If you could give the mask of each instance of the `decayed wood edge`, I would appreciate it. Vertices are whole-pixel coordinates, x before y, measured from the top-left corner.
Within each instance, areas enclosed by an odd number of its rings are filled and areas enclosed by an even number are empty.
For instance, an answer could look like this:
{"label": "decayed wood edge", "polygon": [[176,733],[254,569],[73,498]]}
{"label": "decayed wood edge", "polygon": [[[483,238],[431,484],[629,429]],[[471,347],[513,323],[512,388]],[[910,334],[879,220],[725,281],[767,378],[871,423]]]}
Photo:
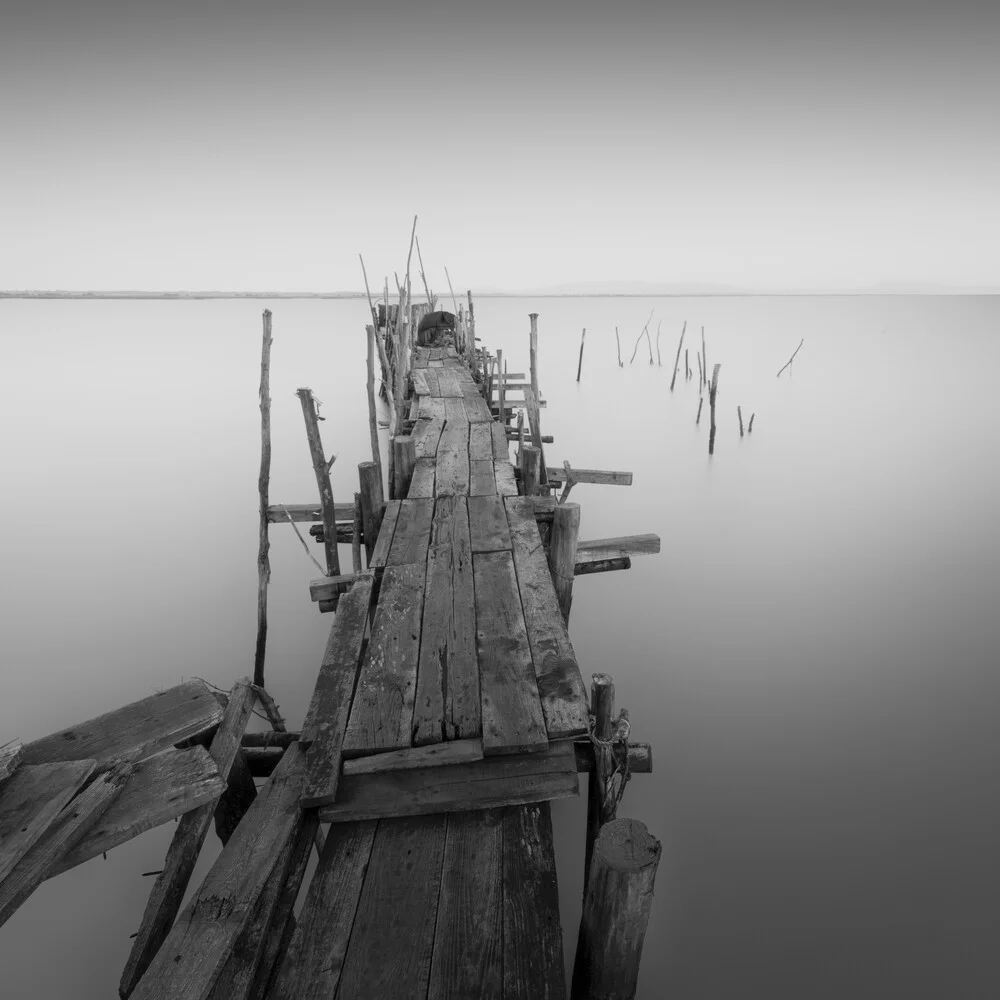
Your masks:
{"label": "decayed wood edge", "polygon": [[17,909],[48,876],[55,864],[85,833],[91,824],[99,818],[122,789],[133,769],[132,764],[120,763],[100,776],[67,805],[0,884],[0,927],[4,924]]}
{"label": "decayed wood edge", "polygon": [[332,826],[322,856],[308,888],[307,895],[285,955],[268,993],[268,1000],[331,1000],[338,985],[371,855],[377,826],[375,821]]}
{"label": "decayed wood edge", "polygon": [[[96,759],[99,774],[121,760],[139,761],[188,740],[194,740],[216,728],[224,710],[203,680],[193,679],[181,684],[26,744],[21,764],[32,764],[79,759]],[[109,741],[109,734],[121,739],[123,728],[127,732],[130,719],[135,738],[119,742]],[[171,722],[165,725],[165,712]]]}
{"label": "decayed wood edge", "polygon": [[298,802],[304,770],[304,750],[295,743],[287,753],[180,916],[132,994],[139,1000],[205,1000],[235,942],[254,913],[254,907],[286,844],[296,837],[304,821]]}
{"label": "decayed wood edge", "polygon": [[482,760],[484,756],[481,739],[463,739],[398,750],[343,761],[343,775],[348,776],[380,773],[393,770],[405,770],[435,766],[445,766]]}
{"label": "decayed wood edge", "polygon": [[330,577],[317,578],[311,581],[309,586],[310,598],[313,602],[333,599],[349,590],[357,578],[356,574],[348,573]]}
{"label": "decayed wood edge", "polygon": [[[271,505],[267,507],[267,519],[269,523],[308,522],[323,522],[323,516],[322,505],[317,503],[308,504],[297,504]],[[353,503],[334,503],[335,521],[342,524],[350,522],[353,517]]]}
{"label": "decayed wood edge", "polygon": [[629,556],[619,558],[605,559],[588,559],[576,562],[574,566],[574,576],[590,575],[613,571],[627,570],[631,568],[631,560]]}
{"label": "decayed wood edge", "polygon": [[654,533],[632,535],[582,541],[577,544],[577,556],[581,561],[590,560],[620,558],[627,555],[640,554],[655,554],[660,552],[661,544],[660,537]]}
{"label": "decayed wood edge", "polygon": [[[123,999],[130,995],[169,932],[177,913],[215,813],[216,805],[214,801],[182,815],[169,846],[162,871],[157,877],[147,902],[139,929],[120,980],[119,994]],[[209,750],[223,780],[228,780],[256,699],[256,692],[248,677],[237,682],[230,693],[224,715]]]}
{"label": "decayed wood edge", "polygon": [[4,880],[56,820],[63,808],[84,784],[96,768],[96,760],[82,760],[22,765],[5,784],[0,802],[0,883]]}
{"label": "decayed wood edge", "polygon": [[22,741],[16,738],[0,747],[0,783],[13,774],[23,759],[24,749]]}
{"label": "decayed wood edge", "polygon": [[401,507],[401,500],[390,500],[386,506],[382,523],[369,566],[373,569],[380,569],[385,567],[388,557]]}

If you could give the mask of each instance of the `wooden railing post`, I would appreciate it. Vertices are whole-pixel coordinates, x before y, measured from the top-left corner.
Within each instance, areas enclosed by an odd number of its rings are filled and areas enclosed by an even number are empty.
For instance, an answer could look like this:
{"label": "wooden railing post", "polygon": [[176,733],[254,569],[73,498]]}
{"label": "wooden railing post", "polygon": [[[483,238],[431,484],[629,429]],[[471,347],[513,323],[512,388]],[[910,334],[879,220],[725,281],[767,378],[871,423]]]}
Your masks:
{"label": "wooden railing post", "polygon": [[383,484],[380,470],[374,462],[362,462],[358,467],[361,497],[362,519],[362,529],[367,561],[370,563],[382,522],[384,506]]}
{"label": "wooden railing post", "polygon": [[564,619],[568,622],[572,600],[572,593],[580,520],[580,504],[570,502],[562,504],[557,504],[554,510],[548,561],[554,587]]}
{"label": "wooden railing post", "polygon": [[296,391],[300,399],[305,422],[309,447],[320,496],[323,518],[325,550],[328,576],[340,575],[334,500],[329,473],[329,466],[324,453],[320,436],[316,406],[312,391],[307,388],[301,388]]}
{"label": "wooden railing post", "polygon": [[394,498],[399,499],[405,499],[410,485],[416,461],[415,440],[409,435],[401,435],[393,439],[395,480],[394,487]]}

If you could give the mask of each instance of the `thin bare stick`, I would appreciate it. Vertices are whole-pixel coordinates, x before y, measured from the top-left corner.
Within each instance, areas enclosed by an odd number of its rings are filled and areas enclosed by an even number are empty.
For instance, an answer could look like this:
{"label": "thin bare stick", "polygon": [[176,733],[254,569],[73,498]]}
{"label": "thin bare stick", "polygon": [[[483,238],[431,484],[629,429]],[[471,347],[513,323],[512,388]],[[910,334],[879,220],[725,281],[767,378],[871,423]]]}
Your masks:
{"label": "thin bare stick", "polygon": [[651,321],[653,314],[655,310],[651,310],[651,313],[637,339],[631,360],[630,361],[630,365],[633,363],[638,346],[644,334],[648,334],[648,326]]}
{"label": "thin bare stick", "polygon": [[618,328],[616,325],[615,329],[618,358],[618,363],[619,367],[623,367],[620,350],[620,341]]}
{"label": "thin bare stick", "polygon": [[260,383],[259,390],[259,405],[261,416],[261,460],[258,484],[260,525],[259,531],[257,631],[254,662],[254,682],[263,685],[267,629],[267,589],[270,577],[268,520],[267,516],[271,451],[270,426],[269,365],[272,340],[271,331],[271,311],[263,310],[263,334]]}
{"label": "thin bare stick", "polygon": [[652,343],[647,326],[645,331],[649,352],[649,364],[653,366],[653,352]]}
{"label": "thin bare stick", "polygon": [[[583,329],[581,340],[576,381],[580,381],[582,366],[582,361],[584,350],[586,328]],[[501,420],[505,420],[504,412],[501,409]]]}
{"label": "thin bare stick", "polygon": [[418,256],[418,260],[420,271],[420,276],[424,285],[429,308],[433,309],[433,299],[427,282],[422,259],[422,255],[420,249],[419,238],[415,240]]}
{"label": "thin bare stick", "polygon": [[701,327],[702,351],[702,369],[703,375],[702,384],[707,387],[708,381],[707,374],[708,370],[707,363],[707,356],[705,344],[705,339],[704,326]]}
{"label": "thin bare stick", "polygon": [[710,411],[710,426],[709,449],[709,455],[714,455],[714,444],[716,432],[716,423],[715,418],[716,402],[719,374],[721,368],[721,364],[715,364],[713,370],[713,378],[711,384],[709,393]]}
{"label": "thin bare stick", "polygon": [[686,331],[686,321],[685,319],[682,329],[675,360],[675,365],[670,386],[670,390],[673,392],[679,364],[680,355]]}
{"label": "thin bare stick", "polygon": [[748,435],[752,431],[755,414],[756,413],[752,413],[750,419],[747,430]]}
{"label": "thin bare stick", "polygon": [[700,418],[703,405],[704,401],[704,396],[700,396],[699,401],[699,405],[696,420],[696,427],[700,422]]}
{"label": "thin bare stick", "polygon": [[559,504],[565,504],[572,488],[578,481],[574,475],[568,461],[564,461],[563,466],[565,478],[565,484],[564,489],[557,502]]}
{"label": "thin bare stick", "polygon": [[741,406],[738,405],[737,409],[738,413],[739,424],[740,430],[740,436],[743,437],[744,435],[744,427],[741,409]]}
{"label": "thin bare stick", "polygon": [[691,370],[689,364],[689,353],[688,349],[685,349],[685,376],[686,380],[690,379],[691,374]]}
{"label": "thin bare stick", "polygon": [[326,576],[330,575],[326,569],[316,559],[313,554],[291,515],[283,505],[276,504],[285,514],[288,521],[292,526],[296,534],[303,546],[307,554],[322,575]]}
{"label": "thin bare stick", "polygon": [[378,325],[378,319],[371,295],[365,267],[362,255],[359,252],[359,259],[361,263],[367,296],[372,317],[373,323],[377,328]]}
{"label": "thin bare stick", "polygon": [[699,385],[703,384],[702,359],[700,351],[696,356],[697,357],[699,373]]}
{"label": "thin bare stick", "polygon": [[253,684],[253,687],[258,701],[263,708],[271,725],[273,730],[279,732],[286,732],[286,725],[273,698],[269,694],[262,685]]}
{"label": "thin bare stick", "polygon": [[657,354],[657,362],[658,366],[662,366],[662,363],[660,353],[660,336],[661,330],[662,320],[658,321],[657,334],[656,346]]}
{"label": "thin bare stick", "polygon": [[374,381],[374,364],[375,344],[377,336],[375,325],[367,325],[366,330],[367,338],[367,388],[369,417],[370,439],[372,451],[372,459],[377,468],[380,481],[382,477],[382,471],[380,449],[378,435],[378,423]]}
{"label": "thin bare stick", "polygon": [[783,371],[791,365],[801,347],[804,342],[804,338],[803,338],[797,348],[796,348],[788,362],[779,370],[776,377],[780,377]]}
{"label": "thin bare stick", "polygon": [[356,576],[362,572],[361,549],[362,518],[361,505],[361,495],[359,491],[354,494],[354,509],[352,539],[352,550],[353,570]]}

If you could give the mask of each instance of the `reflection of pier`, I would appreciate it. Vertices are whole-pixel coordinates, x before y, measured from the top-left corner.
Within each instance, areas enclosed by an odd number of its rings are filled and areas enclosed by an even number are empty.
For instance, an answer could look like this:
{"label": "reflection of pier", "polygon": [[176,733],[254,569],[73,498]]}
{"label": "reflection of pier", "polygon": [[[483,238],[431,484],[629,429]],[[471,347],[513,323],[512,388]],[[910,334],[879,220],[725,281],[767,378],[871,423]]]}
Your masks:
{"label": "reflection of pier", "polygon": [[[579,506],[566,499],[576,483],[631,483],[631,475],[545,465],[532,321],[531,380],[503,374],[502,361],[477,348],[467,313],[443,343],[424,348],[413,342],[413,313],[395,335],[376,334],[396,412],[387,504],[379,462],[362,463],[356,504],[334,504],[309,392],[300,390],[322,498],[320,504],[268,507],[262,476],[262,533],[270,523],[310,521],[328,556],[327,573],[310,588],[321,609],[336,612],[309,709],[299,733],[288,733],[264,689],[243,679],[223,698],[195,680],[33,743],[0,748],[0,922],[42,881],[175,817],[182,817],[144,913],[121,984],[121,995],[143,998],[561,997],[567,995],[549,800],[578,794],[578,772],[589,771],[588,886],[573,995],[625,995],[636,973],[660,847],[638,822],[612,819],[628,774],[652,770],[649,745],[629,743],[627,712],[615,716],[611,678],[596,674],[589,701],[567,629],[574,576],[628,567],[632,553],[659,551],[652,534],[578,542]],[[180,905],[211,823],[225,847],[186,907]],[[264,706],[277,732],[244,733],[256,701]],[[342,574],[331,535],[353,545],[354,572]],[[320,860],[306,889],[305,870],[314,844]],[[529,425],[507,426],[512,410],[526,410]],[[518,467],[509,458],[510,440],[518,441]]]}

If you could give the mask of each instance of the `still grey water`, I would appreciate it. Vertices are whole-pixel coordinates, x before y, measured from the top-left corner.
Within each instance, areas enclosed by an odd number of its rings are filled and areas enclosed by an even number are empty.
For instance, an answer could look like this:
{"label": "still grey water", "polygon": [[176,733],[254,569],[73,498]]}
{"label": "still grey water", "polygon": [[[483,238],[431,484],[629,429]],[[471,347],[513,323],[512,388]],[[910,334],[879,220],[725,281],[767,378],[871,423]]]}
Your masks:
{"label": "still grey water", "polygon": [[[664,844],[638,994],[645,1000],[1000,997],[1000,804],[1000,531],[1000,409],[994,391],[1000,364],[1000,298],[780,298],[480,299],[476,332],[519,372],[528,368],[528,312],[539,313],[539,363],[548,463],[633,471],[633,487],[577,486],[582,539],[656,531],[662,554],[634,558],[632,570],[578,579],[569,629],[584,673],[610,671],[637,738],[654,746],[654,774],[633,777],[619,811],[643,821]],[[192,302],[0,301],[2,466],[1,739],[32,739],[197,675],[223,687],[251,671],[255,626],[261,301]],[[146,899],[174,828],[171,823],[45,884],[0,932],[2,997],[112,998]],[[350,500],[366,450],[364,301],[274,302],[272,503],[311,502],[317,496],[295,388],[308,384],[319,398],[336,499]],[[330,623],[307,598],[315,568],[288,526],[273,526],[267,683],[293,727],[303,718]],[[580,911],[586,798],[554,805],[564,936],[572,953]],[[716,455],[707,456],[707,410],[696,427],[697,379],[668,390],[680,327],[686,319],[692,367],[704,324],[709,366],[721,362]],[[650,309],[663,363],[650,365],[646,343],[628,360]],[[752,436],[739,437],[736,406],[756,415]],[[588,330],[581,383],[575,381],[581,328]],[[806,340],[790,372],[774,377],[802,337]],[[617,367],[614,326],[620,328],[625,368]],[[196,883],[219,848],[212,835]]]}

